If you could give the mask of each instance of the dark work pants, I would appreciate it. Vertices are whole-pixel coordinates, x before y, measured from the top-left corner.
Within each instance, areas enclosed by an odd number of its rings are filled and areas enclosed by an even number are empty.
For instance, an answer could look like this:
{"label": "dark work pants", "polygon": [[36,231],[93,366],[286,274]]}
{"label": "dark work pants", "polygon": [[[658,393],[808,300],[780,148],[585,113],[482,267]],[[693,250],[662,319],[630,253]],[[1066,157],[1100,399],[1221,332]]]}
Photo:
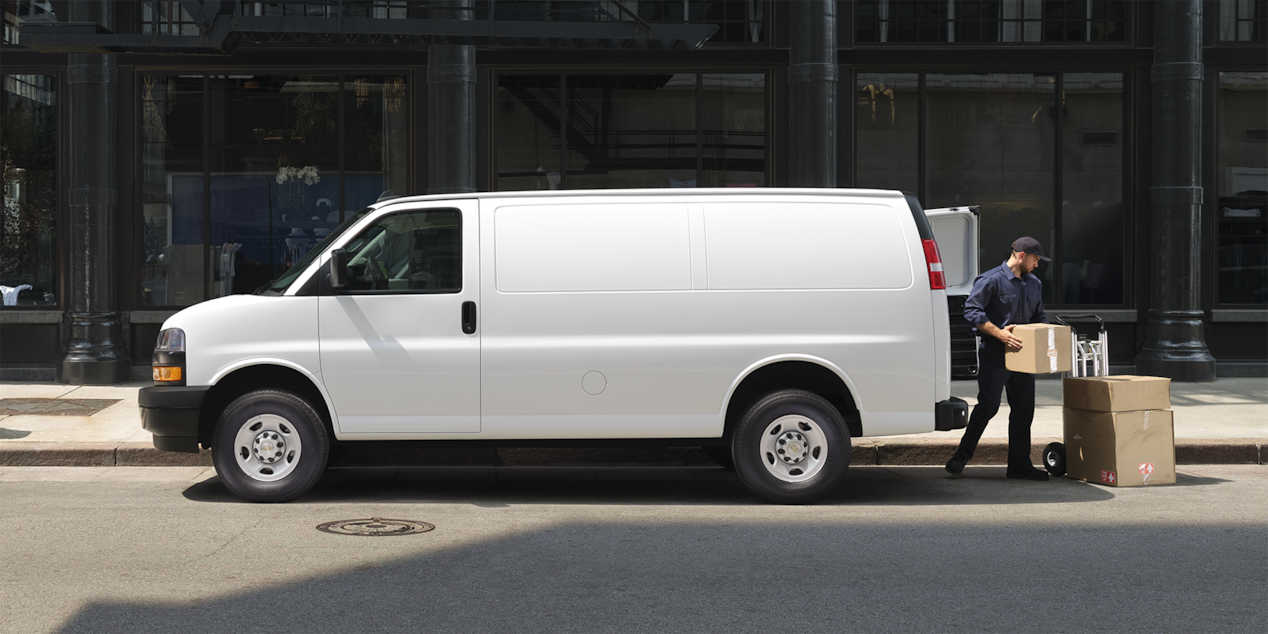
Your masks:
{"label": "dark work pants", "polygon": [[996,355],[982,354],[978,377],[979,391],[977,404],[971,413],[967,427],[955,457],[968,461],[973,455],[988,423],[999,410],[1002,392],[1006,390],[1010,408],[1008,466],[1009,471],[1027,470],[1035,468],[1030,458],[1031,430],[1035,404],[1035,375],[1006,370],[1002,359],[990,359]]}

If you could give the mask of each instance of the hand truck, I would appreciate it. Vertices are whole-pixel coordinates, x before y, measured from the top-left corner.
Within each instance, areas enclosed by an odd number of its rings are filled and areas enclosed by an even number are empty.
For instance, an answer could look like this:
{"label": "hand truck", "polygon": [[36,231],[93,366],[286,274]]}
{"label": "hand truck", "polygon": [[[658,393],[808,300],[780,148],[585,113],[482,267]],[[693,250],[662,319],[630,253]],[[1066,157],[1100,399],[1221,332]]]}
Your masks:
{"label": "hand truck", "polygon": [[[1103,320],[1096,314],[1065,315],[1065,319],[1093,319],[1097,322],[1098,330],[1096,339],[1091,339],[1085,335],[1079,335],[1073,326],[1060,317],[1055,318],[1057,322],[1071,328],[1072,364],[1068,377],[1092,377],[1109,376],[1108,339]],[[1052,476],[1063,476],[1066,472],[1066,454],[1065,445],[1060,442],[1053,442],[1046,446],[1042,453],[1042,460],[1045,468]]]}

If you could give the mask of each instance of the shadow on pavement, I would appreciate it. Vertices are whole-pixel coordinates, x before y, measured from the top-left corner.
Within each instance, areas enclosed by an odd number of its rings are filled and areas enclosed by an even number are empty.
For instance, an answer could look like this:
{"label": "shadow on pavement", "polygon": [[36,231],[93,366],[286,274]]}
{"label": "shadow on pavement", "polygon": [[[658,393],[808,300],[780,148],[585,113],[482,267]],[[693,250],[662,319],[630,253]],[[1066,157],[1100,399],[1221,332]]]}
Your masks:
{"label": "shadow on pavement", "polygon": [[[336,502],[464,503],[492,507],[514,504],[657,505],[760,505],[766,503],[747,489],[735,474],[718,468],[594,467],[532,467],[516,468],[374,467],[330,469],[314,489],[292,504],[312,504]],[[842,485],[815,505],[912,506],[934,506],[1101,502],[1115,497],[1111,489],[1062,478],[1039,482],[1004,479],[1003,469],[970,468],[963,477],[950,478],[940,467],[866,467],[852,467]],[[188,487],[182,494],[191,501],[207,503],[241,503],[215,477]]]}
{"label": "shadow on pavement", "polygon": [[[1217,541],[1208,526],[1161,526],[1145,524],[1016,526],[980,522],[879,524],[847,518],[807,525],[773,520],[721,523],[612,520],[563,523],[444,546],[443,532],[458,536],[464,527],[439,523],[435,532],[392,539],[411,540],[411,549],[384,559],[366,551],[366,538],[318,534],[309,526],[293,527],[326,547],[363,554],[340,569],[295,580],[307,549],[262,548],[258,538],[243,536],[209,563],[204,591],[191,597],[173,591],[168,601],[97,601],[70,616],[62,632],[448,632],[854,631],[1020,632],[1025,631],[1155,631],[1262,632],[1267,624],[1262,604],[1264,553],[1262,527],[1222,526]],[[572,499],[555,485],[534,484],[541,496]],[[633,497],[651,497],[653,485],[626,483]],[[328,485],[316,495],[333,495]]]}

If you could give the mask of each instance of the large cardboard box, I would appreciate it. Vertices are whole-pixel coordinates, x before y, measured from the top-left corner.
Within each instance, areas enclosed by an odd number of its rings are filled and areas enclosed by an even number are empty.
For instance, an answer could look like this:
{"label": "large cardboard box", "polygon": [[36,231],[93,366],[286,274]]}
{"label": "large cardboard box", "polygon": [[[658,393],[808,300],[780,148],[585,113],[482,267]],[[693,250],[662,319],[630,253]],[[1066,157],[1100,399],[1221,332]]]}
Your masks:
{"label": "large cardboard box", "polygon": [[1096,412],[1065,407],[1064,414],[1067,477],[1117,487],[1168,484],[1176,482],[1173,417],[1170,410],[1151,410],[1116,412]]}
{"label": "large cardboard box", "polygon": [[1169,393],[1170,378],[1161,377],[1122,375],[1116,376],[1065,378],[1063,382],[1064,406],[1077,409],[1104,412],[1118,412],[1138,410],[1162,410],[1171,408]]}
{"label": "large cardboard box", "polygon": [[1011,371],[1035,374],[1042,374],[1071,371],[1072,365],[1072,351],[1071,330],[1068,326],[1041,324],[1025,324],[1014,326],[1013,335],[1022,340],[1022,349],[1018,351],[1009,351],[1005,354],[1006,368]]}

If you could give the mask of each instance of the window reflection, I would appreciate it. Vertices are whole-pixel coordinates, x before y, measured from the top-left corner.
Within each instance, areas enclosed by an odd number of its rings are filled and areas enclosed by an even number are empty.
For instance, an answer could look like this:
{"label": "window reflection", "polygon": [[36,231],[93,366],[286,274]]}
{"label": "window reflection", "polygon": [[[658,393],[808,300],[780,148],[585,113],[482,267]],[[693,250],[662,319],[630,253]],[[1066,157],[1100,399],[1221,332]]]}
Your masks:
{"label": "window reflection", "polygon": [[590,75],[499,75],[495,122],[498,190],[756,186],[766,186],[766,78],[764,74]]}
{"label": "window reflection", "polygon": [[[186,306],[208,298],[253,291],[280,277],[335,228],[346,215],[379,199],[384,193],[408,194],[406,82],[404,76],[272,75],[232,75],[209,77],[142,76],[143,103],[144,227],[141,304],[148,306]],[[204,150],[212,157],[209,166],[202,163]]]}
{"label": "window reflection", "polygon": [[[990,74],[927,74],[927,206],[931,208],[964,205],[981,206],[980,261],[983,269],[993,267],[1007,257],[1012,241],[1021,236],[1033,236],[1051,253],[1055,242],[1053,203],[1053,152],[1055,116],[1064,116],[1054,101],[1055,75],[1019,73]],[[1043,261],[1036,273],[1044,283],[1044,302],[1052,302],[1053,269]]]}
{"label": "window reflection", "polygon": [[1124,215],[1122,193],[1123,174],[1122,75],[1118,73],[1068,73],[1063,75],[1064,102],[1063,113],[1063,189],[1061,215],[1062,239],[1055,259],[1061,266],[1062,301],[1066,304],[1120,304],[1124,302]]}
{"label": "window reflection", "polygon": [[1268,304],[1268,126],[1263,113],[1268,112],[1268,72],[1227,72],[1219,74],[1217,117],[1219,127],[1218,150],[1218,203],[1216,212],[1217,246],[1217,302],[1223,304]]}
{"label": "window reflection", "polygon": [[145,306],[188,306],[205,299],[204,278],[204,244],[203,81],[203,76],[150,76],[141,77],[142,107],[141,143],[142,151],[142,183],[141,187],[142,227],[140,305]]}
{"label": "window reflection", "polygon": [[692,74],[672,75],[567,75],[567,140],[565,189],[591,189],[657,187],[697,187],[696,75]]}
{"label": "window reflection", "polygon": [[855,90],[856,136],[856,186],[863,188],[894,189],[914,194],[918,192],[918,130],[919,84],[918,75],[913,73],[859,73],[856,78]]}
{"label": "window reflection", "polygon": [[3,297],[3,306],[52,306],[57,304],[57,247],[56,240],[57,184],[56,180],[57,144],[56,77],[48,75],[3,75],[4,88],[0,95],[0,163],[3,167],[2,183],[4,190],[3,215],[0,219],[0,293]]}

